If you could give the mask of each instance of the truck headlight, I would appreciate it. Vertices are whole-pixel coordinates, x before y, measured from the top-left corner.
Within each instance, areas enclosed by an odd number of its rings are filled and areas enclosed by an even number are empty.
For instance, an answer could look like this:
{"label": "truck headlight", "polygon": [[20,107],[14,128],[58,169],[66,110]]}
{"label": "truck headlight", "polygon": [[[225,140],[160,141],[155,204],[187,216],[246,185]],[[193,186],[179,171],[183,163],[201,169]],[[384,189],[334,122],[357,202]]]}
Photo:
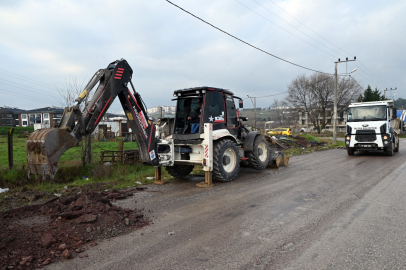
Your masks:
{"label": "truck headlight", "polygon": [[384,141],[384,144],[387,145],[388,143],[388,141]]}
{"label": "truck headlight", "polygon": [[352,137],[348,136],[346,138],[347,140],[351,140],[349,139]]}
{"label": "truck headlight", "polygon": [[387,140],[388,138],[387,134],[386,136],[385,134],[383,137],[384,140]]}

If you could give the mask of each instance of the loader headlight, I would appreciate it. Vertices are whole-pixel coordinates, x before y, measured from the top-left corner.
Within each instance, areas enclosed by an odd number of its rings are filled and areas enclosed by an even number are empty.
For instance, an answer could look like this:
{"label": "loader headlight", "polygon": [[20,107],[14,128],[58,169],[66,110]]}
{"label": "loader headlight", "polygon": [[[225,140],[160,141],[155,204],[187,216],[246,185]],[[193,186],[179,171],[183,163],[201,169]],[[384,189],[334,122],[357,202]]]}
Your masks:
{"label": "loader headlight", "polygon": [[386,136],[385,134],[383,137],[384,140],[387,140],[388,138],[387,134]]}

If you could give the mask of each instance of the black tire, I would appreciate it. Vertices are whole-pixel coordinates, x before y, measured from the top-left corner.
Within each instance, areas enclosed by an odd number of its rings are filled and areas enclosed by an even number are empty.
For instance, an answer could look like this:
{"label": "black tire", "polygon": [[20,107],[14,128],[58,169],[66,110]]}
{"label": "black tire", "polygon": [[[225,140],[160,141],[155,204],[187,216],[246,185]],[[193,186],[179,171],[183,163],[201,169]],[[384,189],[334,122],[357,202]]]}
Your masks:
{"label": "black tire", "polygon": [[260,170],[265,169],[268,165],[270,158],[270,150],[269,145],[267,141],[264,136],[260,135],[255,138],[255,139],[252,152],[246,152],[247,156],[250,167],[255,168],[253,169]]}
{"label": "black tire", "polygon": [[389,156],[393,156],[394,149],[393,144],[388,148],[386,150],[386,155]]}
{"label": "black tire", "polygon": [[399,139],[395,148],[394,147],[394,152],[399,152]]}
{"label": "black tire", "polygon": [[172,177],[177,178],[184,178],[190,175],[194,167],[194,165],[173,165],[175,166],[171,166],[165,167],[166,170]]}
{"label": "black tire", "polygon": [[353,148],[347,148],[347,154],[350,155],[354,155],[355,151],[355,149]]}
{"label": "black tire", "polygon": [[222,182],[228,182],[233,180],[237,176],[240,166],[240,158],[238,150],[234,142],[230,140],[226,139],[215,142],[213,152],[213,179]]}

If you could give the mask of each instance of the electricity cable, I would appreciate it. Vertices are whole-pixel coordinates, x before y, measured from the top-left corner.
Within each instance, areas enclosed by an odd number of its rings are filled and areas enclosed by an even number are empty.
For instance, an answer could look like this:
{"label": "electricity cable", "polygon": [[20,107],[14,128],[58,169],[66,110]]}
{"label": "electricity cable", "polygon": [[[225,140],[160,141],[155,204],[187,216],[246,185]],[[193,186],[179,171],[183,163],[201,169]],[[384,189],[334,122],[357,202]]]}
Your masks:
{"label": "electricity cable", "polygon": [[45,100],[41,98],[34,97],[21,94],[11,93],[8,91],[4,89],[0,89],[0,92],[10,95],[15,96],[22,98],[33,100],[44,102],[47,102],[52,104],[52,102],[48,100]]}
{"label": "electricity cable", "polygon": [[[308,29],[315,34],[330,44],[342,51],[349,55],[351,55],[351,54],[331,42],[316,32],[296,18],[286,11],[277,4],[271,0],[268,0],[271,2],[280,9],[287,14],[292,18]],[[379,80],[387,85],[389,85],[389,84],[381,79],[373,73],[358,59],[357,61],[368,71]],[[371,77],[371,76],[361,69],[359,69],[363,72]]]}
{"label": "electricity cable", "polygon": [[271,56],[280,60],[288,63],[295,66],[308,70],[319,73],[331,75],[333,75],[329,73],[320,71],[305,67],[282,58],[272,54],[257,47],[241,39],[240,39],[233,35],[213,25],[197,16],[177,5],[168,0],[165,0],[169,3],[185,12],[194,17],[207,24],[216,29],[233,38],[253,48]]}
{"label": "electricity cable", "polygon": [[[250,8],[244,4],[237,0],[234,0],[246,8],[250,10],[254,13],[271,23],[283,30],[297,38],[310,45],[318,49],[331,56],[336,57],[336,55],[331,54],[328,52],[308,42],[296,35],[280,26],[273,22],[268,19]],[[296,28],[297,30],[301,32],[300,30]],[[306,34],[302,32],[302,33],[306,35]]]}

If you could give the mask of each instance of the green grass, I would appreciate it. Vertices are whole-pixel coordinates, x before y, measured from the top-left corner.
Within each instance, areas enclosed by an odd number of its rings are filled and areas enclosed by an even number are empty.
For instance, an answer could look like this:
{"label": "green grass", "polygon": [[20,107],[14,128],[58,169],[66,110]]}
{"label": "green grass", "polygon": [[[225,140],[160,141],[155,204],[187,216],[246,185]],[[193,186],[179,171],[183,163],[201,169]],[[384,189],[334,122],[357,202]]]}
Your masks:
{"label": "green grass", "polygon": [[[14,166],[21,167],[27,163],[27,159],[26,138],[18,138],[17,136],[13,136],[13,162]],[[100,161],[100,157],[101,151],[114,151],[118,150],[119,142],[108,142],[98,141],[96,142],[92,142],[93,157],[95,161]],[[77,146],[70,149],[63,154],[60,160],[61,165],[68,163],[71,161],[76,161],[80,160],[81,147]],[[7,137],[0,137],[0,170],[8,167],[8,150]],[[129,150],[138,149],[137,142],[124,142],[124,150]]]}
{"label": "green grass", "polygon": [[[14,136],[23,136],[27,135],[35,130],[34,129],[33,127],[13,127],[14,132],[13,133]],[[11,127],[0,126],[0,135],[5,135],[6,137],[8,133],[11,128]]]}
{"label": "green grass", "polygon": [[297,137],[301,137],[300,139],[307,141],[316,141],[319,143],[324,143],[327,145],[323,146],[316,146],[308,148],[301,147],[291,148],[285,150],[285,154],[289,155],[287,156],[292,156],[310,153],[313,152],[326,150],[333,149],[339,147],[345,147],[345,142],[343,141],[336,141],[336,143],[332,145],[332,140],[327,139],[323,139],[323,137],[315,137],[313,133],[312,135],[309,134],[301,134],[301,135]]}

